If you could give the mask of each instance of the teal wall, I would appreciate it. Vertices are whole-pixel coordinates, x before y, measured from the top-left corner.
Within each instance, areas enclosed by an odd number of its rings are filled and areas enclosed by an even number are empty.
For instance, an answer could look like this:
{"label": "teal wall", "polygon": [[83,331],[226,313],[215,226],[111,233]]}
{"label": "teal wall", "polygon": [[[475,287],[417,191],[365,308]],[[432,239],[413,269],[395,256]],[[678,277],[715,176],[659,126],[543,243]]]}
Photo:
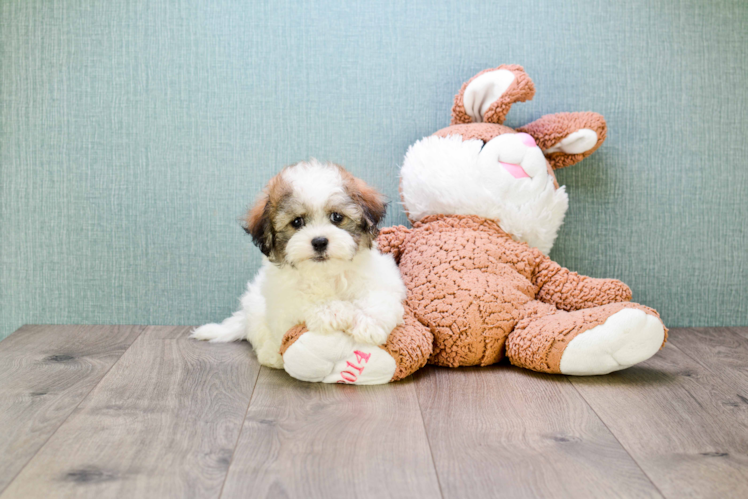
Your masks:
{"label": "teal wall", "polygon": [[[552,256],[564,266],[592,276],[621,278],[634,289],[634,299],[659,309],[668,325],[748,325],[748,164],[748,1],[587,0],[583,1],[326,2],[138,1],[0,1],[0,253],[0,339],[24,323],[113,323],[196,324],[228,316],[260,259],[236,221],[264,183],[280,166],[312,156],[342,163],[396,200],[398,166],[409,144],[448,124],[452,97],[462,83],[479,70],[502,63],[522,63],[537,85],[536,101],[515,106],[507,124],[517,126],[550,112],[594,109],[608,118],[608,142],[591,159],[560,172],[559,181],[569,189],[571,207]],[[386,223],[405,223],[402,209],[394,202]]]}

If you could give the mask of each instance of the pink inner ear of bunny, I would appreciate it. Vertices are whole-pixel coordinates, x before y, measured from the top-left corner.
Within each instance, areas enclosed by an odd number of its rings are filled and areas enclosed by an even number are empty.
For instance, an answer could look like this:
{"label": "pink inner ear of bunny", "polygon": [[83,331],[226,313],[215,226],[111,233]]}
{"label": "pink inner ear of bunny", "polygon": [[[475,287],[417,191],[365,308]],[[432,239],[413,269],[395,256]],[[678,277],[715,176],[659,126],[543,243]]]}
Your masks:
{"label": "pink inner ear of bunny", "polygon": [[463,84],[453,103],[451,125],[473,123],[464,106],[464,94],[469,84],[477,78],[486,73],[499,70],[507,70],[512,72],[515,78],[507,89],[486,111],[483,117],[484,122],[496,124],[502,124],[511,108],[512,104],[516,102],[524,102],[534,98],[535,90],[533,82],[520,65],[502,65],[496,68],[492,68],[482,71]]}
{"label": "pink inner ear of bunny", "polygon": [[591,148],[579,154],[569,154],[561,152],[548,153],[546,156],[553,170],[576,164],[596,151],[607,137],[607,125],[602,115],[592,112],[572,112],[546,115],[524,126],[517,129],[517,131],[527,133],[536,139],[538,147],[545,151],[556,145],[571,134],[582,129],[591,129],[597,134],[597,143]]}

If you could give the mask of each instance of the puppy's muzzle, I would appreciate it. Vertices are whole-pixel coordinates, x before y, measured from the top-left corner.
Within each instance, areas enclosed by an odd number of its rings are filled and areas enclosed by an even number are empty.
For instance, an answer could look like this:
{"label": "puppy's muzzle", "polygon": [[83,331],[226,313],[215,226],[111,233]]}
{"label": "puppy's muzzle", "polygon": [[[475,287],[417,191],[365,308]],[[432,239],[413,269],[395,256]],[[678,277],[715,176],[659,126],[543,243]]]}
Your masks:
{"label": "puppy's muzzle", "polygon": [[328,246],[329,240],[324,237],[316,237],[311,240],[312,246],[316,253],[321,254],[325,252]]}

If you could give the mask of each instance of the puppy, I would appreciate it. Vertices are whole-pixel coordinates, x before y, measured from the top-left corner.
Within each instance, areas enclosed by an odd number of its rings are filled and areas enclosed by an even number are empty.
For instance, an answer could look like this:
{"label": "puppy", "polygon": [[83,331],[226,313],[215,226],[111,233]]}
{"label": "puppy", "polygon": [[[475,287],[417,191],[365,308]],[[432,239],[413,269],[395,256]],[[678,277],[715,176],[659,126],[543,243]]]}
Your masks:
{"label": "puppy", "polygon": [[217,342],[227,342],[247,338],[252,345],[261,364],[275,368],[284,367],[280,349],[283,336],[292,327],[305,323],[309,331],[318,333],[343,332],[366,344],[379,345],[386,343],[389,334],[403,319],[406,290],[392,256],[379,254],[375,242],[379,224],[385,215],[386,207],[381,194],[337,165],[312,159],[285,168],[271,180],[244,220],[244,228],[264,255],[262,266],[242,297],[240,310],[219,324],[206,324],[193,331],[192,338]]}

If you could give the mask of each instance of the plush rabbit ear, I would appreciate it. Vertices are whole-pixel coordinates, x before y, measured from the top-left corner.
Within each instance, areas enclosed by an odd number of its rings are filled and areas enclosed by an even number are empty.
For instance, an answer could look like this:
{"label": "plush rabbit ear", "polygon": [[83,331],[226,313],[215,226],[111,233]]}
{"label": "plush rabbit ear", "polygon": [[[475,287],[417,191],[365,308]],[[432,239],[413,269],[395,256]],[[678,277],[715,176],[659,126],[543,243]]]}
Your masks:
{"label": "plush rabbit ear", "polygon": [[454,100],[451,125],[484,122],[502,124],[513,103],[531,100],[535,92],[534,84],[521,66],[517,65],[503,65],[496,68],[484,70],[464,84]]}
{"label": "plush rabbit ear", "polygon": [[591,112],[576,112],[572,113],[561,113],[546,115],[537,120],[517,129],[518,132],[523,132],[532,136],[545,155],[554,170],[576,164],[594,152],[605,140],[607,133],[607,127],[604,119],[601,115]]}

